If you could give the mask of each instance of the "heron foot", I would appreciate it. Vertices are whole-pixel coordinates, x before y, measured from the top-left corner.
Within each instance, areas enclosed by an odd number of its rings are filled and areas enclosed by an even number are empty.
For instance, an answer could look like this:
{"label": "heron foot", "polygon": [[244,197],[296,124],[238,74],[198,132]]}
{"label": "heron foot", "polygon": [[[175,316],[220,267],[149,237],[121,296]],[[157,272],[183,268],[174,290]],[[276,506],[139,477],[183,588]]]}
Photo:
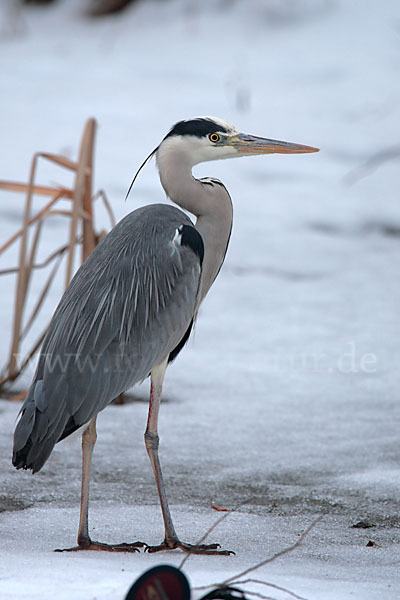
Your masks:
{"label": "heron foot", "polygon": [[129,553],[140,552],[139,548],[147,546],[146,544],[139,541],[131,543],[109,544],[98,542],[89,539],[83,543],[82,543],[75,547],[63,549],[56,549],[55,552],[74,552],[88,550],[96,551],[119,552],[127,552]]}
{"label": "heron foot", "polygon": [[199,544],[195,545],[184,543],[179,540],[169,541],[164,540],[160,545],[152,546],[146,545],[145,552],[152,553],[169,550],[180,549],[185,552],[194,554],[217,555],[229,556],[235,554],[235,552],[228,550],[220,550],[221,545],[217,543],[213,544]]}

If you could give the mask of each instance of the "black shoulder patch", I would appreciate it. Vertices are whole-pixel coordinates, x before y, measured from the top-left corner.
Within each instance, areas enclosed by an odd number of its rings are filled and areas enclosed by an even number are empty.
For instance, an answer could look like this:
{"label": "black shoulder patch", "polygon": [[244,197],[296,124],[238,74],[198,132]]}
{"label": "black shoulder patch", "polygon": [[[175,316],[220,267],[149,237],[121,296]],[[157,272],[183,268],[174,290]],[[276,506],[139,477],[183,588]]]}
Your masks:
{"label": "black shoulder patch", "polygon": [[225,188],[226,190],[225,186],[220,180],[216,179],[212,179],[213,184],[218,185]]}
{"label": "black shoulder patch", "polygon": [[189,135],[199,137],[204,137],[209,134],[218,132],[227,133],[227,130],[221,125],[219,125],[213,121],[205,118],[197,118],[192,120],[180,121],[174,125],[164,139],[174,136],[183,135]]}
{"label": "black shoulder patch", "polygon": [[171,352],[169,355],[168,359],[168,363],[174,361],[177,356],[183,348],[187,342],[189,338],[193,325],[193,320],[192,320],[189,325],[189,326],[184,335],[180,341],[177,345]]}
{"label": "black shoulder patch", "polygon": [[220,180],[208,177],[204,178],[202,178],[197,181],[199,181],[204,185],[209,185],[213,186],[214,185],[218,185],[225,188],[226,189],[224,185]]}
{"label": "black shoulder patch", "polygon": [[201,266],[203,261],[204,255],[204,244],[201,236],[197,230],[193,226],[187,225],[181,225],[178,230],[181,236],[181,245],[190,247],[195,254],[199,257],[200,264]]}

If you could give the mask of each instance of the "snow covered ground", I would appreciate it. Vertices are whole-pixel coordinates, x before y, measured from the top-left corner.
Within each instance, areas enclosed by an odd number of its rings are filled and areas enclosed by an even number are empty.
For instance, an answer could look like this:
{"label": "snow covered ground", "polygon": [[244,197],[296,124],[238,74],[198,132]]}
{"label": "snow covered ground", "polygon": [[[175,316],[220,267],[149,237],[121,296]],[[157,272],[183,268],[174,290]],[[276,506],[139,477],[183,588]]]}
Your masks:
{"label": "snow covered ground", "polygon": [[[239,507],[209,537],[236,552],[236,557],[191,557],[183,567],[193,586],[221,581],[296,541],[300,533],[319,515],[324,516],[299,548],[253,574],[313,600],[398,598],[400,594],[399,443],[399,266],[400,217],[398,160],[390,160],[367,172],[358,169],[374,154],[399,146],[400,88],[400,7],[397,1],[328,0],[207,2],[183,0],[137,2],[124,14],[102,21],[88,21],[82,14],[83,2],[65,0],[46,10],[27,8],[18,13],[13,2],[2,2],[0,13],[0,63],[1,179],[26,180],[31,156],[37,149],[75,156],[84,120],[93,114],[99,123],[96,153],[96,188],[105,188],[118,218],[142,204],[162,201],[163,195],[152,163],[142,173],[127,204],[123,199],[136,167],[176,120],[205,113],[228,119],[244,132],[321,147],[319,155],[264,157],[200,165],[194,172],[223,179],[234,201],[234,228],[226,263],[203,306],[193,339],[168,372],[160,421],[162,463],[176,525],[183,539],[195,542],[219,516],[210,506]],[[0,402],[0,540],[0,599],[8,600],[55,598],[122,600],[135,577],[161,561],[179,565],[183,555],[176,552],[161,555],[55,554],[52,549],[74,545],[79,511],[80,446],[77,440],[59,444],[39,475],[17,472],[10,465],[12,429],[19,406],[4,400]],[[122,407],[110,406],[98,419],[98,440],[94,457],[90,520],[93,537],[105,541],[162,541],[162,522],[143,440],[146,412],[147,385],[132,390],[134,401]],[[14,278],[0,278],[1,363],[7,359]],[[3,241],[19,226],[22,210],[22,197],[0,193],[0,234]],[[60,243],[64,222],[55,218],[47,229],[43,256]],[[40,168],[40,182],[63,182],[66,176],[52,166]],[[15,263],[15,250],[1,258],[0,269]],[[262,592],[275,598],[290,597],[273,589]],[[351,528],[361,520],[375,525],[368,529]],[[98,229],[107,225],[106,214],[99,213]],[[55,289],[49,301],[49,312],[58,298]]]}

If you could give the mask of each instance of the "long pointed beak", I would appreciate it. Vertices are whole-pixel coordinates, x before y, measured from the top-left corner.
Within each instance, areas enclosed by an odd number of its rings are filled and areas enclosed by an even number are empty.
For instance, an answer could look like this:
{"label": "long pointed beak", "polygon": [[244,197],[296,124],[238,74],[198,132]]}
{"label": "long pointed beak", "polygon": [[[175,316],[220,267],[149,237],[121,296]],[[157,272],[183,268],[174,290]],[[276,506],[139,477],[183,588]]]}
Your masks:
{"label": "long pointed beak", "polygon": [[246,134],[239,134],[232,137],[229,143],[236,149],[239,154],[248,155],[266,154],[275,153],[291,154],[292,153],[305,153],[318,152],[319,148],[293,143],[254,136]]}

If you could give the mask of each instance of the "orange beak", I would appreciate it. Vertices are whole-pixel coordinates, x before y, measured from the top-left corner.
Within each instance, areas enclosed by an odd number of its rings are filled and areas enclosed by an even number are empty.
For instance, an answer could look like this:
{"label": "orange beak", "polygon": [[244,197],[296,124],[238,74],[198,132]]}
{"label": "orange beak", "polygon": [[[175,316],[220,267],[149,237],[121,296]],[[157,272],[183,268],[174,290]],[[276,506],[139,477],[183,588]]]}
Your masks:
{"label": "orange beak", "polygon": [[239,134],[231,138],[228,143],[234,147],[239,154],[248,155],[255,155],[277,153],[292,154],[318,152],[319,148],[293,143],[265,138],[244,134]]}

